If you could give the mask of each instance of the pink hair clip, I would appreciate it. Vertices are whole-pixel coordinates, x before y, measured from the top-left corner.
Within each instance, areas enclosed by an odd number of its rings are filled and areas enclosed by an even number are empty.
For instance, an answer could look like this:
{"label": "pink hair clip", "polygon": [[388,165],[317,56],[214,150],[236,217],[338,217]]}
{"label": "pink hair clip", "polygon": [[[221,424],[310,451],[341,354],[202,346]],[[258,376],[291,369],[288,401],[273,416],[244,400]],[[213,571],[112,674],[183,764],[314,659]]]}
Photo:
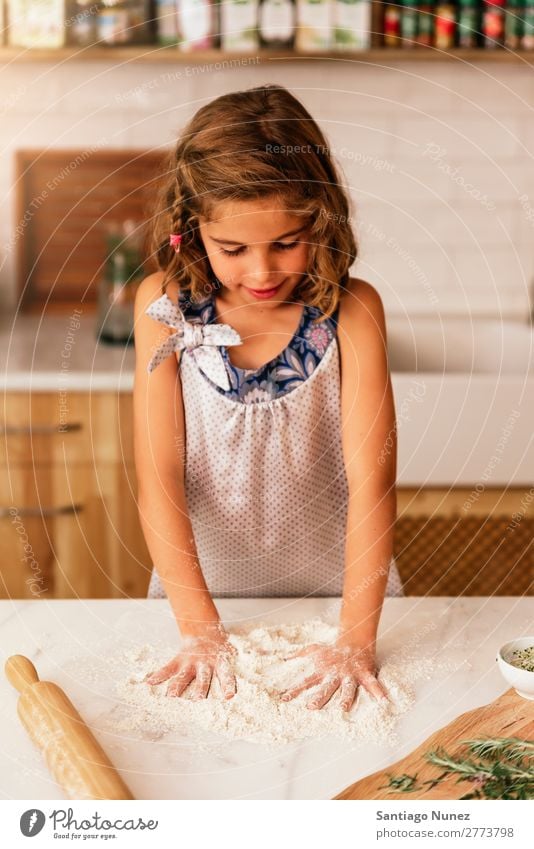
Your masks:
{"label": "pink hair clip", "polygon": [[180,245],[182,238],[181,234],[170,234],[170,238],[169,242],[170,246],[174,247],[174,248],[177,254],[180,250]]}

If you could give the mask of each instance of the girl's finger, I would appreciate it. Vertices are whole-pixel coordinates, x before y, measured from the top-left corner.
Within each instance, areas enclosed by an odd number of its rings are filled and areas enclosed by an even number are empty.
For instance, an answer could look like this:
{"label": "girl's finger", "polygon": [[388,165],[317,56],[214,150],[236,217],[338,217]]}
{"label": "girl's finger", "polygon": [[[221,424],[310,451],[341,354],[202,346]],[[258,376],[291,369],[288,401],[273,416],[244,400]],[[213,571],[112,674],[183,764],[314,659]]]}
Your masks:
{"label": "girl's finger", "polygon": [[279,698],[283,701],[289,701],[297,696],[306,689],[320,682],[324,679],[324,673],[317,672],[313,674],[305,679],[300,684],[281,693]]}
{"label": "girl's finger", "polygon": [[369,674],[360,676],[361,683],[370,694],[378,701],[388,701],[388,696],[384,688],[378,681],[376,677]]}
{"label": "girl's finger", "polygon": [[341,680],[336,676],[329,676],[324,680],[322,685],[312,699],[307,705],[307,709],[320,709],[327,703],[338,688]]}
{"label": "girl's finger", "polygon": [[346,711],[350,710],[354,702],[358,687],[358,684],[355,678],[347,677],[342,680],[340,691],[340,697],[339,702],[341,709]]}
{"label": "girl's finger", "polygon": [[195,669],[193,665],[189,664],[189,665],[182,667],[179,671],[177,675],[169,685],[166,694],[167,696],[176,697],[181,696],[184,691],[190,683],[195,678]]}
{"label": "girl's finger", "polygon": [[150,675],[145,679],[148,684],[155,685],[163,682],[174,675],[179,667],[179,662],[176,660],[172,660],[163,667]]}
{"label": "girl's finger", "polygon": [[213,672],[213,668],[211,664],[201,662],[197,664],[196,675],[196,682],[191,694],[191,699],[196,701],[207,697],[210,688]]}
{"label": "girl's finger", "polygon": [[230,664],[226,661],[221,661],[218,665],[215,671],[224,697],[226,699],[232,698],[236,692],[236,679]]}

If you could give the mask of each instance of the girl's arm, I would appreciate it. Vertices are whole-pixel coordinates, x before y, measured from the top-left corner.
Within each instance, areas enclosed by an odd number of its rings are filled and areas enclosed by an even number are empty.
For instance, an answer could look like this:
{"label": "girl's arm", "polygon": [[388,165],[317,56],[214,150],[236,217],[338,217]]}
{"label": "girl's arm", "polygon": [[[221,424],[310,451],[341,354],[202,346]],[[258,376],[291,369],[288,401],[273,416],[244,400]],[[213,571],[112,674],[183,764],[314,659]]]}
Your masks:
{"label": "girl's arm", "polygon": [[338,327],[338,338],[341,356],[341,402],[343,451],[349,487],[349,500],[346,535],[344,586],[338,635],[334,645],[312,644],[292,656],[309,655],[313,661],[313,671],[304,680],[280,694],[283,701],[292,699],[311,687],[319,686],[307,708],[321,709],[339,689],[339,704],[343,710],[349,710],[354,702],[360,684],[378,700],[387,698],[385,690],[376,677],[375,642],[393,550],[393,534],[396,515],[396,437],[394,403],[387,362],[385,319],[380,296],[370,284],[360,280],[351,280],[341,305]]}
{"label": "girl's arm", "polygon": [[[147,277],[140,285],[135,300],[135,340],[136,358],[134,392],[134,434],[135,462],[138,485],[138,509],[145,540],[181,632],[185,636],[196,636],[219,630],[219,616],[205,582],[200,566],[185,497],[185,430],[181,383],[177,360],[174,355],[168,357],[151,373],[147,373],[147,365],[156,347],[173,331],[144,314],[149,305],[161,296],[162,272]],[[173,300],[178,297],[171,284],[166,291]]]}
{"label": "girl's arm", "polygon": [[394,528],[397,509],[396,492],[397,441],[394,402],[388,365],[385,316],[380,296],[373,286],[361,280],[351,280],[340,311],[339,340],[341,355],[341,401],[343,450],[349,489],[344,581],[338,644],[374,647],[387,581],[389,567],[393,557]]}

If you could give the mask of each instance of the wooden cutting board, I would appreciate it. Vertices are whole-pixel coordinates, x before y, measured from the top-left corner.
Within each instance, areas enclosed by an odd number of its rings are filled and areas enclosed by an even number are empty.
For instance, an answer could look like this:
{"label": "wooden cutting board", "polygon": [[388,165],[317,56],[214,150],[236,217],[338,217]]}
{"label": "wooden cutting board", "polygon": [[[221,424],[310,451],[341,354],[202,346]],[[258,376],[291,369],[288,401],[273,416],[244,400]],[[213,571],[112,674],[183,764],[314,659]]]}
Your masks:
{"label": "wooden cutting board", "polygon": [[440,773],[440,768],[425,761],[425,753],[442,746],[450,756],[462,751],[461,741],[481,737],[514,737],[534,741],[534,702],[522,698],[511,688],[490,704],[462,714],[446,726],[436,732],[410,754],[398,762],[351,785],[333,799],[340,800],[366,799],[371,800],[426,799],[454,800],[469,792],[469,784],[465,782],[457,784],[457,776],[450,776],[432,789],[409,792],[388,791],[384,787],[388,785],[388,775],[417,775],[418,784],[437,777]]}

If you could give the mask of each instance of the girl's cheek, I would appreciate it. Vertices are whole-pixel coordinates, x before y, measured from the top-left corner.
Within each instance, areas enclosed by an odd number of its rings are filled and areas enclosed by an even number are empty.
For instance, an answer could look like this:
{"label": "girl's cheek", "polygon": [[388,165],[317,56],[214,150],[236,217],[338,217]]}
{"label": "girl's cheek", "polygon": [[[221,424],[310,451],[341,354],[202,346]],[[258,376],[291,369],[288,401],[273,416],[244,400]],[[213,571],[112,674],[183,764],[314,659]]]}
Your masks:
{"label": "girl's cheek", "polygon": [[218,251],[209,255],[209,261],[213,271],[218,278],[222,280],[230,279],[236,275],[236,259],[226,257]]}
{"label": "girl's cheek", "polygon": [[308,248],[305,244],[293,251],[287,253],[289,254],[282,258],[280,266],[291,273],[302,273],[306,271],[308,263]]}

